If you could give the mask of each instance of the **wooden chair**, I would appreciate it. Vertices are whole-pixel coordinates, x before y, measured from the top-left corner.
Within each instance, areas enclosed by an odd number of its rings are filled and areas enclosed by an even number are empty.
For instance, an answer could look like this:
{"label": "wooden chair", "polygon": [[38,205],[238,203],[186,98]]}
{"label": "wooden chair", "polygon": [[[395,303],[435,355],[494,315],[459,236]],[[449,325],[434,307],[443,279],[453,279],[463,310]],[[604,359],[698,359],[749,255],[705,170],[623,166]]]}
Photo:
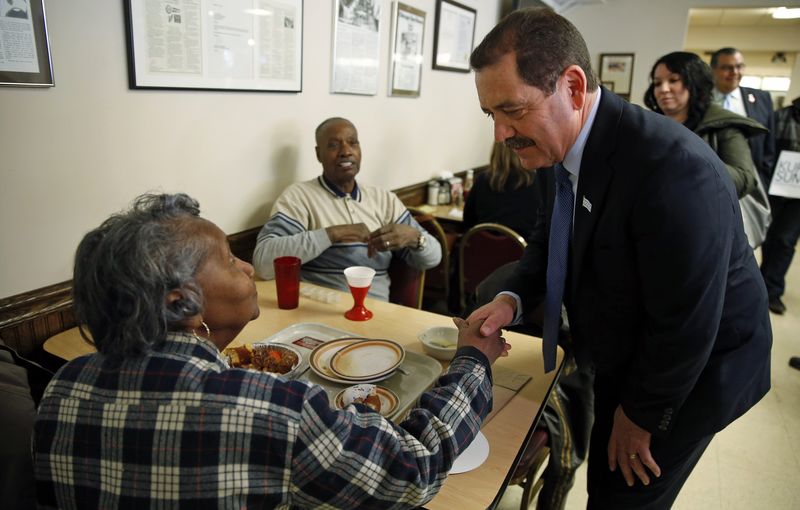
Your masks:
{"label": "wooden chair", "polygon": [[472,227],[461,239],[459,251],[459,277],[460,301],[461,309],[465,309],[467,296],[474,292],[478,285],[496,269],[505,264],[519,259],[522,255],[527,244],[525,240],[511,228],[495,223],[482,223]]}
{"label": "wooden chair", "polygon": [[441,244],[442,256],[441,261],[439,265],[426,271],[425,286],[425,296],[434,296],[442,300],[449,308],[450,290],[450,278],[451,266],[450,257],[458,236],[454,234],[447,234],[436,218],[417,209],[408,208],[415,220],[433,236]]}
{"label": "wooden chair", "polygon": [[393,256],[388,271],[390,282],[390,288],[389,301],[393,303],[418,309],[421,309],[425,280],[425,271],[409,266],[401,257]]}
{"label": "wooden chair", "polygon": [[549,439],[549,435],[547,431],[543,429],[536,429],[521,458],[509,483],[511,485],[520,485],[523,489],[520,506],[520,510],[527,510],[540,490],[544,482],[539,473],[549,456],[550,450],[547,445]]}

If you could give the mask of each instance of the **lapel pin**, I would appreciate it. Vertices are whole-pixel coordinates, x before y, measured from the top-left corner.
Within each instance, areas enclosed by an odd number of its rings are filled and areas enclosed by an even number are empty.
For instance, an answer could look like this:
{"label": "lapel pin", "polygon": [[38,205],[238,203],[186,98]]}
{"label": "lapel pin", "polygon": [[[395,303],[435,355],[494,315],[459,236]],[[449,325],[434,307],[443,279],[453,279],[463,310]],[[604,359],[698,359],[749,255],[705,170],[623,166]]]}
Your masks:
{"label": "lapel pin", "polygon": [[748,95],[748,101],[751,103],[755,103],[756,100],[754,95],[751,93],[749,94]]}
{"label": "lapel pin", "polygon": [[584,196],[583,197],[582,202],[582,206],[589,212],[591,212],[592,206],[591,202]]}

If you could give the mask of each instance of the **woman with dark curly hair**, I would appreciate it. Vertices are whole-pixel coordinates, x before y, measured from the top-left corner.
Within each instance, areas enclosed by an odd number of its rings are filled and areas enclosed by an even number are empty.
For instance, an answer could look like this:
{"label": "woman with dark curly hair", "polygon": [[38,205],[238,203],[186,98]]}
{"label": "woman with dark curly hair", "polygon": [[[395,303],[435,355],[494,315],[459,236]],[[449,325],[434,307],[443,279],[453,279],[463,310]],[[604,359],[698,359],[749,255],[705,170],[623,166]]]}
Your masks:
{"label": "woman with dark curly hair", "polygon": [[698,55],[688,52],[672,52],[657,60],[650,73],[651,83],[644,96],[646,106],[679,122],[699,135],[711,146],[726,165],[734,183],[739,198],[754,192],[757,186],[755,168],[747,141],[750,136],[767,132],[766,128],[756,121],[728,111],[712,102],[713,76],[709,67]]}

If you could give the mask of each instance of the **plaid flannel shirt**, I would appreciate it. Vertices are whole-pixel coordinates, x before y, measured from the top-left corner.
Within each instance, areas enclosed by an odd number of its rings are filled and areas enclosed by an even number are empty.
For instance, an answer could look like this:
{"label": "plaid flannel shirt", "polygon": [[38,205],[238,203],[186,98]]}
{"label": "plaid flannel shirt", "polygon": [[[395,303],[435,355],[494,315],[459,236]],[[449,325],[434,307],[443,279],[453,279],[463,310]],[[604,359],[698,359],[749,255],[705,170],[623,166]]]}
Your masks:
{"label": "plaid flannel shirt", "polygon": [[438,492],[455,458],[470,443],[491,407],[491,372],[485,356],[474,348],[462,349],[433,389],[421,396],[418,406],[400,426],[361,406],[333,410],[321,386],[248,370],[230,368],[214,346],[191,335],[171,334],[165,344],[149,355],[124,361],[121,366],[111,367],[99,353],[69,361],[54,377],[41,403],[33,440],[39,505],[63,508],[325,508],[404,508],[422,505]]}

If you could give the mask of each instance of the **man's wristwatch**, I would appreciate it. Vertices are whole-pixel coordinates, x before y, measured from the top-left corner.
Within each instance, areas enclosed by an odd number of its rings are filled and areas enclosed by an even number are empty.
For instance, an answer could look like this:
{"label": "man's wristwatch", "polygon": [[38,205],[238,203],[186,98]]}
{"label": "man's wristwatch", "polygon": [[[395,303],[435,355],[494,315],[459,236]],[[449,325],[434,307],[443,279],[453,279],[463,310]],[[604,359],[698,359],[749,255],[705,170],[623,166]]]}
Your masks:
{"label": "man's wristwatch", "polygon": [[424,234],[420,233],[417,243],[414,249],[417,251],[424,249],[427,243],[427,238]]}

